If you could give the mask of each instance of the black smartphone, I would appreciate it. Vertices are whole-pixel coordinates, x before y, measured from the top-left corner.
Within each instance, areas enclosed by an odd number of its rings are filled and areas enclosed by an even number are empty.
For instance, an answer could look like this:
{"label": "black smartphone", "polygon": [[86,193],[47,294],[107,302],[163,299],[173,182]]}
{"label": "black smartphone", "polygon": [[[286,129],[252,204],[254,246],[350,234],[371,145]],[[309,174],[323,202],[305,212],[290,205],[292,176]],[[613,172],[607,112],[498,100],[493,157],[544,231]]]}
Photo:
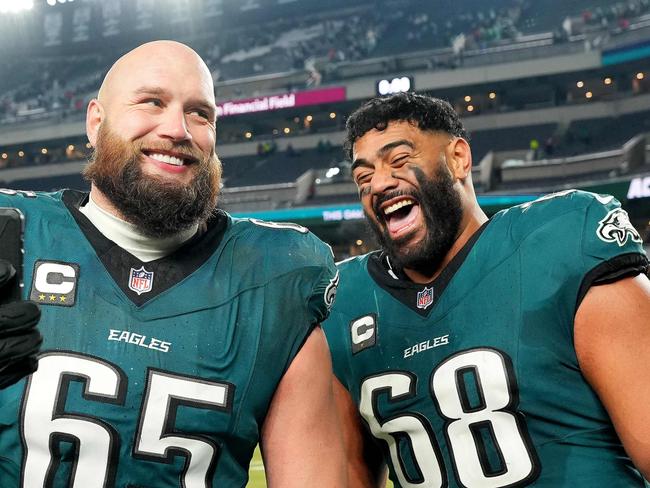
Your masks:
{"label": "black smartphone", "polygon": [[9,261],[14,267],[16,271],[16,276],[0,290],[0,302],[5,303],[20,300],[22,296],[23,280],[22,282],[23,270],[23,257],[24,251],[23,246],[24,216],[22,212],[15,208],[10,208],[0,207],[0,258]]}

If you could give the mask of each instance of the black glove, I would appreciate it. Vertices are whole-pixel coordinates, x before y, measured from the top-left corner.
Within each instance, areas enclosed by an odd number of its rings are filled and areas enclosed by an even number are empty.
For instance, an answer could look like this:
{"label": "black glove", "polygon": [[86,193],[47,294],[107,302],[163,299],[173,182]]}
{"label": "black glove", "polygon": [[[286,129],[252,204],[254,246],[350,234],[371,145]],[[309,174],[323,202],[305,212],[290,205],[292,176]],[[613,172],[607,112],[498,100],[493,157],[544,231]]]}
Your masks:
{"label": "black glove", "polygon": [[[0,389],[11,385],[37,370],[37,354],[43,339],[36,327],[40,317],[40,309],[36,303],[27,301],[19,301],[0,305]],[[0,299],[3,295],[3,288],[11,283],[16,274],[14,267],[7,261],[0,259]]]}

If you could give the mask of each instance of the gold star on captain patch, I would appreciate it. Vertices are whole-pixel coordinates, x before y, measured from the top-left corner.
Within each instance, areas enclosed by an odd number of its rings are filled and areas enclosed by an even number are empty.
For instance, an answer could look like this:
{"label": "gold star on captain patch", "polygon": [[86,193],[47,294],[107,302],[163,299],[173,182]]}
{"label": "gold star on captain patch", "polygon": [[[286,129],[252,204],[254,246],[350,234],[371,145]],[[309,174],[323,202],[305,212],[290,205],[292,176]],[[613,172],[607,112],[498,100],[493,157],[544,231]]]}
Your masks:
{"label": "gold star on captain patch", "polygon": [[45,300],[45,296],[44,294],[40,294],[38,297],[38,299],[42,301],[43,300]]}
{"label": "gold star on captain patch", "polygon": [[56,300],[56,296],[54,295],[50,295],[49,298],[50,301],[54,301]]}
{"label": "gold star on captain patch", "polygon": [[64,296],[63,294],[60,298],[61,303],[62,302],[65,302],[66,298],[65,294]]}

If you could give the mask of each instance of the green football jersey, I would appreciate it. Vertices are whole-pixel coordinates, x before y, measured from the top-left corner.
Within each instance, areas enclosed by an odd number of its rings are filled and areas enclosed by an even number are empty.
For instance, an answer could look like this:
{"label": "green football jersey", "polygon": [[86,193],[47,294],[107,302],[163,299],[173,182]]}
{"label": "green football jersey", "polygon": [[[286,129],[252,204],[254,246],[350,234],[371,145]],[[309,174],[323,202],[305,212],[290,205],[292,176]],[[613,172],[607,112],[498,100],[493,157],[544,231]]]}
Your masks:
{"label": "green football jersey", "polygon": [[573,190],[556,194],[497,213],[480,229],[433,282],[425,285],[414,284],[392,269],[386,255],[376,252],[339,263],[341,283],[333,310],[324,327],[333,356],[335,372],[358,407],[366,428],[381,446],[395,487],[450,487],[487,488],[524,486],[557,487],[620,487],[643,486],[643,480],[626,455],[604,407],[581,374],[573,344],[573,324],[577,308],[590,286],[645,272],[648,262],[641,245],[641,238],[615,199]]}
{"label": "green football jersey", "polygon": [[326,317],[335,292],[337,274],[330,248],[300,226],[232,218],[220,211],[208,222],[207,229],[171,255],[151,262],[142,262],[102,236],[78,209],[87,194],[70,191],[40,194],[0,191],[0,206],[20,208],[25,217],[24,250],[24,295],[41,304],[42,317],[39,324],[44,340],[37,373],[0,393],[0,487],[5,488],[71,487],[76,488],[245,487],[249,464],[275,389],[314,326]]}

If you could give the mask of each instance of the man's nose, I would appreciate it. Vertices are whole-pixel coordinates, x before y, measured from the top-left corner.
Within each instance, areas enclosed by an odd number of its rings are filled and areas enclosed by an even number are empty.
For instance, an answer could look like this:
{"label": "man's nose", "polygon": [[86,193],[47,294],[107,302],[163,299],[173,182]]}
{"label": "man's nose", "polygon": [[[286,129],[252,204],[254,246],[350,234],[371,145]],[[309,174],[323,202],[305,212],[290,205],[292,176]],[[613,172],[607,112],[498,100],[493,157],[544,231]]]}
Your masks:
{"label": "man's nose", "polygon": [[381,194],[392,189],[395,189],[399,183],[398,177],[397,179],[394,174],[394,169],[389,166],[381,166],[376,168],[371,181],[371,192],[374,194]]}
{"label": "man's nose", "polygon": [[158,136],[175,141],[188,141],[192,139],[192,136],[189,130],[184,110],[178,108],[168,107],[158,127]]}

